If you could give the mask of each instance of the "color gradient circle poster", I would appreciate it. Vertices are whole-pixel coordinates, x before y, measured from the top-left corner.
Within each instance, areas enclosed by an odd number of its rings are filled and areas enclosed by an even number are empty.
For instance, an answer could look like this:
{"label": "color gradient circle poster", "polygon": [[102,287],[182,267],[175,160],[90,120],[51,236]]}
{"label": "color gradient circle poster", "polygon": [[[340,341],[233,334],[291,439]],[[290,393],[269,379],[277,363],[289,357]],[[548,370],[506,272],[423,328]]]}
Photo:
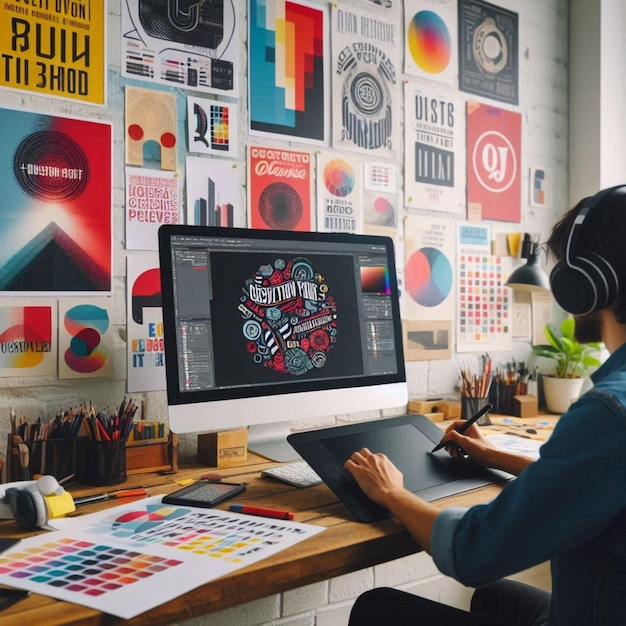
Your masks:
{"label": "color gradient circle poster", "polygon": [[456,86],[458,75],[457,26],[456,0],[405,0],[404,5],[405,43],[405,61],[404,70],[408,74]]}

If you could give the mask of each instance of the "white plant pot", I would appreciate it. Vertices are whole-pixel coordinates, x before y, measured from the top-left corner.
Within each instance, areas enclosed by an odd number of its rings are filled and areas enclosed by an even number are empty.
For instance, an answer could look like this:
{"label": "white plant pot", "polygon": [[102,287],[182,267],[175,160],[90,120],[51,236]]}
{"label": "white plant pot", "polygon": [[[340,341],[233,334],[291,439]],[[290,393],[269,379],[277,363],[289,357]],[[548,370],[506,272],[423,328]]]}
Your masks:
{"label": "white plant pot", "polygon": [[543,376],[543,389],[546,407],[549,412],[561,414],[567,411],[572,403],[577,400],[580,395],[585,378],[557,378],[550,376]]}

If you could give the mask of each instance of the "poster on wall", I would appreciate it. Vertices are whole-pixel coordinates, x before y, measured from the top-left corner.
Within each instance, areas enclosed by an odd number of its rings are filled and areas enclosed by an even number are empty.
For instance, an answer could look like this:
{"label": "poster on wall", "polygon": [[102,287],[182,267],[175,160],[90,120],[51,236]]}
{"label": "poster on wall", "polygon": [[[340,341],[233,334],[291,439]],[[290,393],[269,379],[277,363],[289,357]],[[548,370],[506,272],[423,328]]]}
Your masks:
{"label": "poster on wall", "polygon": [[161,290],[158,253],[127,255],[127,392],[162,390],[166,389],[163,324],[161,304]]}
{"label": "poster on wall", "polygon": [[361,161],[358,157],[350,156],[339,156],[333,152],[317,152],[317,230],[324,232],[336,232],[361,233],[363,224],[362,204],[361,169]]}
{"label": "poster on wall", "polygon": [[248,146],[248,227],[253,228],[276,230],[309,231],[314,229],[314,213],[312,209],[312,190],[311,153],[256,146]]}
{"label": "poster on wall", "polygon": [[518,72],[518,14],[480,0],[458,0],[459,46],[459,90],[511,104],[517,105],[519,97]]}
{"label": "poster on wall", "polygon": [[240,227],[245,227],[245,208],[240,205],[240,169],[235,162],[216,158],[204,157],[186,157],[186,186],[187,210],[186,223],[190,225]]}
{"label": "poster on wall", "polygon": [[0,74],[0,87],[9,88],[96,105],[106,105],[106,69],[105,48],[106,2],[77,2],[46,1],[32,2],[3,2],[0,8],[0,56],[2,60],[2,70]]}
{"label": "poster on wall", "polygon": [[327,31],[327,8],[291,0],[276,0],[271,4],[263,0],[249,0],[249,35],[248,56],[249,78],[249,131],[251,135],[279,136],[309,143],[326,144],[328,139],[330,91],[328,75],[329,63],[329,43]]}
{"label": "poster on wall", "polygon": [[110,377],[113,372],[113,347],[112,298],[102,298],[86,300],[77,298],[64,298],[59,301],[59,379],[69,379]]}
{"label": "poster on wall", "polygon": [[189,152],[232,158],[238,158],[238,118],[237,105],[213,99],[187,96],[187,114],[188,146]]}
{"label": "poster on wall", "polygon": [[489,227],[458,222],[457,267],[457,343],[456,348],[458,352],[512,350],[512,307],[510,290],[505,284],[507,277],[502,258],[491,254],[490,247],[491,236]]}
{"label": "poster on wall", "polygon": [[333,4],[332,11],[332,121],[332,143],[334,147],[385,158],[395,158],[399,150],[398,142],[399,133],[398,78],[401,37],[395,16],[373,13],[342,5]]}
{"label": "poster on wall", "polygon": [[454,86],[458,84],[457,0],[404,0],[405,47],[404,56],[405,61],[404,68],[405,73]]}
{"label": "poster on wall", "polygon": [[125,145],[125,164],[140,167],[144,166],[144,152],[146,148],[150,149],[151,144],[158,146],[158,156],[160,160],[160,168],[164,170],[175,171],[177,166],[177,117],[176,98],[175,94],[152,89],[148,89],[126,86],[125,91],[125,126],[126,130]]}
{"label": "poster on wall", "polygon": [[197,91],[238,97],[238,77],[240,70],[238,59],[238,51],[241,44],[239,36],[239,17],[235,10],[235,0],[222,0],[218,2],[171,2],[163,0],[123,0],[121,4],[122,46],[121,73],[125,77]]}
{"label": "poster on wall", "polygon": [[111,124],[0,108],[0,127],[3,131],[0,146],[0,186],[2,193],[0,208],[0,291],[12,293],[33,292],[39,294],[65,292],[109,292],[111,288],[111,151],[112,147]]}
{"label": "poster on wall", "polygon": [[163,172],[139,168],[126,168],[126,249],[133,250],[158,250],[158,228],[163,224],[176,224],[181,223],[181,211],[180,180],[177,172]]}
{"label": "poster on wall", "polygon": [[529,202],[530,206],[548,208],[552,208],[552,193],[553,189],[552,175],[552,171],[543,167],[531,167],[529,175]]}
{"label": "poster on wall", "polygon": [[27,305],[23,306],[0,306],[0,377],[56,376],[57,370],[57,354],[58,344],[56,336],[56,306],[42,305]]}
{"label": "poster on wall", "polygon": [[403,317],[411,324],[404,325],[405,344],[411,355],[411,360],[425,360],[451,358],[452,350],[452,322],[454,318],[455,294],[454,268],[455,248],[455,222],[451,219],[441,219],[428,216],[410,216],[405,219],[405,243],[404,286],[402,302]]}
{"label": "poster on wall", "polygon": [[473,221],[489,219],[510,222],[519,223],[521,218],[521,114],[480,103],[469,101],[467,105],[467,188],[468,220]]}
{"label": "poster on wall", "polygon": [[456,92],[443,86],[428,85],[423,82],[407,81],[405,85],[405,204],[409,207],[448,212],[460,215],[464,214],[466,205],[465,186],[466,161],[465,156],[465,121],[463,101]]}

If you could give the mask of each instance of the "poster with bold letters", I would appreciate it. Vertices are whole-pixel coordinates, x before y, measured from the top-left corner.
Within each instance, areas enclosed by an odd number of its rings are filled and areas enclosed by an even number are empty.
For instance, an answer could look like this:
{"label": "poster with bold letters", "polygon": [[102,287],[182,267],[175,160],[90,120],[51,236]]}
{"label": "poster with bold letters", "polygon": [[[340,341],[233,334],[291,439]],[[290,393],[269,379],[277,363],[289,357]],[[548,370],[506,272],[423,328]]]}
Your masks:
{"label": "poster with bold letters", "polygon": [[465,209],[465,121],[463,101],[456,91],[441,85],[426,84],[422,81],[406,81],[405,86],[405,204],[409,207],[447,212],[463,216]]}
{"label": "poster with bold letters", "polygon": [[401,34],[395,17],[381,13],[372,13],[344,5],[334,4],[332,8],[332,88],[333,92],[332,131],[332,143],[334,147],[386,158],[395,158],[398,152],[399,121],[398,90],[398,80]]}
{"label": "poster with bold letters", "polygon": [[105,57],[106,25],[106,2],[64,1],[1,2],[0,10],[0,57],[2,61],[2,70],[0,74],[0,87],[8,88],[95,105],[106,105],[106,71],[107,65]]}

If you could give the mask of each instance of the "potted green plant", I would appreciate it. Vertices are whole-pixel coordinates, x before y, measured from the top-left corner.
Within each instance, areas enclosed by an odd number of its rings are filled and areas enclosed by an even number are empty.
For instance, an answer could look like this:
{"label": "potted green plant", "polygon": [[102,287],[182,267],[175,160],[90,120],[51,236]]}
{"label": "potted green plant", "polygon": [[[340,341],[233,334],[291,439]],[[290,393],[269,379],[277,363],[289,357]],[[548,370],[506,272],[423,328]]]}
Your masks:
{"label": "potted green plant", "polygon": [[573,401],[579,397],[584,381],[591,368],[600,365],[599,355],[603,344],[597,343],[579,343],[574,336],[575,320],[567,316],[560,325],[560,334],[554,324],[548,324],[543,328],[549,344],[536,344],[532,347],[534,354],[556,361],[552,373],[543,376],[543,387],[546,407],[550,412],[559,413],[565,412]]}

